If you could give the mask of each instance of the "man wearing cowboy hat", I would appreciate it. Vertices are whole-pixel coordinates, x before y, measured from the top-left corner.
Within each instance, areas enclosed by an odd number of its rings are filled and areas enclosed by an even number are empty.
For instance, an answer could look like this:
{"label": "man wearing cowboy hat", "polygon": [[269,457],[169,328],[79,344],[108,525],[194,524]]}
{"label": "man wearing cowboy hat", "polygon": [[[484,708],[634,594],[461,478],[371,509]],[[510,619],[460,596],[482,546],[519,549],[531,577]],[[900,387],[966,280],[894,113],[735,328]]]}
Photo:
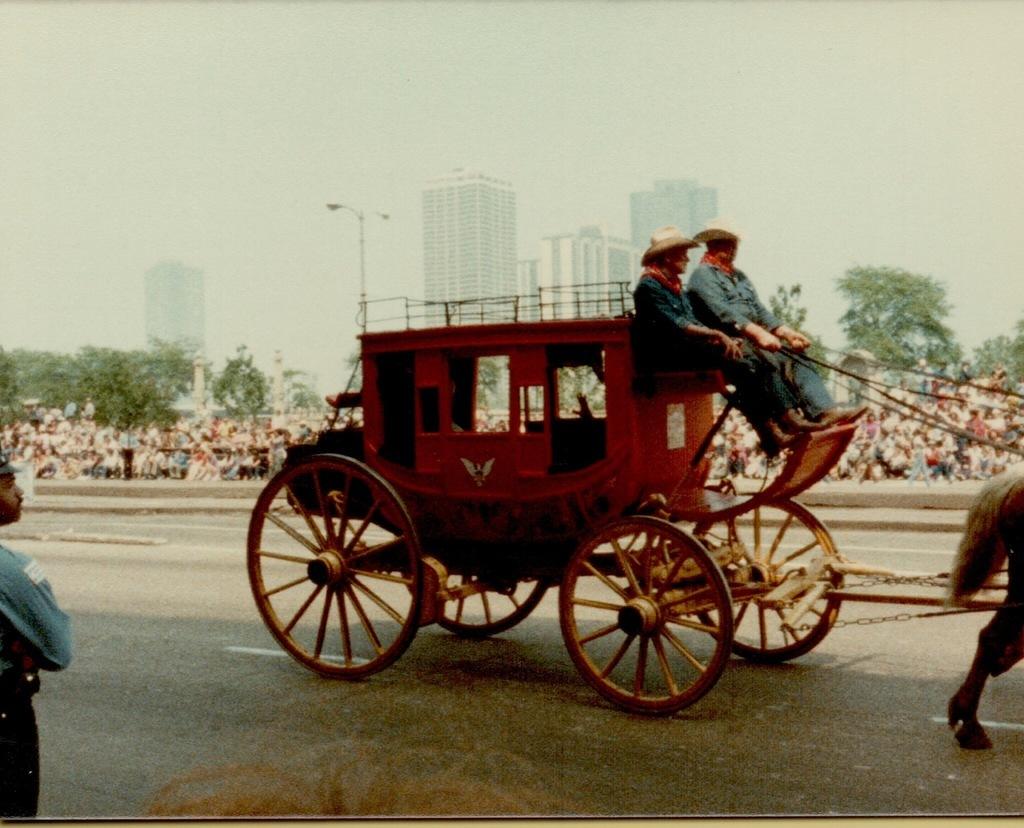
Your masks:
{"label": "man wearing cowboy hat", "polygon": [[758,358],[742,341],[699,322],[682,287],[681,277],[689,260],[689,251],[698,243],[685,237],[676,226],[665,226],[656,230],[642,259],[644,269],[634,291],[636,314],[633,329],[635,354],[639,370],[683,370],[720,369],[736,390],[734,401],[758,432],[766,453],[773,454],[794,440],[797,433],[811,426],[796,413],[796,400],[777,372]]}
{"label": "man wearing cowboy hat", "polygon": [[707,324],[733,335],[741,335],[767,353],[763,357],[789,381],[807,418],[823,428],[854,421],[862,415],[867,408],[848,409],[837,407],[818,373],[803,361],[779,353],[784,343],[794,351],[803,351],[812,343],[804,334],[783,323],[762,304],[753,285],[744,273],[733,265],[740,239],[724,220],[715,219],[693,238],[706,246],[706,253],[689,280],[688,292],[699,317]]}
{"label": "man wearing cowboy hat", "polygon": [[[0,545],[0,817],[31,817],[37,814],[39,786],[39,742],[32,697],[39,687],[38,669],[59,670],[67,666],[71,659],[71,640],[70,619],[58,606],[40,565],[31,558]],[[23,493],[15,481],[15,468],[0,451],[0,527],[20,520]]]}

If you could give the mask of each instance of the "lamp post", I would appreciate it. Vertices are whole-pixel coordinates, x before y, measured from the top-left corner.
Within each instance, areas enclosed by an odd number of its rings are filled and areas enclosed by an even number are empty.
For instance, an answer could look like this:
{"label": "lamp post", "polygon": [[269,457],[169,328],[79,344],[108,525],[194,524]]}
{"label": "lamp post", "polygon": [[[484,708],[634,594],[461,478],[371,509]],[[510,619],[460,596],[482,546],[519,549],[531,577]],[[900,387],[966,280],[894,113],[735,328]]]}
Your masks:
{"label": "lamp post", "polygon": [[[365,263],[365,250],[364,229],[365,215],[364,211],[350,206],[338,203],[329,203],[325,205],[330,211],[343,210],[351,212],[359,221],[360,273],[360,306],[362,317],[362,326],[364,334],[366,329],[366,286]],[[389,219],[389,214],[376,211],[370,211],[384,220]]]}

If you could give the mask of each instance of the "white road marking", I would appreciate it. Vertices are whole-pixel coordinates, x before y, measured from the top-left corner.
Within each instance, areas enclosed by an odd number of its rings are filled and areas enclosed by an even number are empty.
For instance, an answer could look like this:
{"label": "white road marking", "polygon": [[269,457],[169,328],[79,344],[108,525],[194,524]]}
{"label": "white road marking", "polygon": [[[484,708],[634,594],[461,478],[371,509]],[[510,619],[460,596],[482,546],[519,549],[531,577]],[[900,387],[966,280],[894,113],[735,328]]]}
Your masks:
{"label": "white road marking", "polygon": [[[1007,723],[987,721],[981,721],[981,724],[988,729],[1024,731],[1024,724],[1014,723]],[[932,716],[930,721],[943,724],[947,724],[947,717]]]}
{"label": "white road marking", "polygon": [[[224,649],[229,652],[276,657],[288,656],[289,654],[283,650],[274,650],[257,648],[234,646],[228,646]],[[326,655],[322,654],[318,659],[322,661],[342,663],[344,659],[340,656]],[[357,657],[353,657],[352,662],[356,665],[369,663],[367,659]]]}
{"label": "white road marking", "polygon": [[276,657],[281,657],[289,655],[281,649],[276,650],[235,646],[228,646],[224,649],[229,652],[267,656]]}

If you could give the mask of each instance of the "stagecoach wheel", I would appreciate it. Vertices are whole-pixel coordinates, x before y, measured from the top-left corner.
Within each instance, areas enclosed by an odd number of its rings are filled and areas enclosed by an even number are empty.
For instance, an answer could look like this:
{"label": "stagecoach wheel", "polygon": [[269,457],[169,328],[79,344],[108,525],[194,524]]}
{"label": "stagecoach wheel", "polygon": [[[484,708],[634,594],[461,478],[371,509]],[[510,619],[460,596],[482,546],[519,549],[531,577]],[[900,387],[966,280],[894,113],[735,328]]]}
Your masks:
{"label": "stagecoach wheel", "polygon": [[338,455],[318,455],[304,459],[273,476],[259,496],[250,519],[247,546],[248,573],[255,601],[262,618],[280,645],[303,666],[327,677],[361,678],[389,666],[405,651],[418,629],[423,588],[420,550],[415,528],[399,496],[387,482],[360,462]]}
{"label": "stagecoach wheel", "polygon": [[[767,600],[768,593],[788,578],[797,578],[817,564],[840,560],[837,547],[824,525],[808,510],[794,501],[787,500],[761,506],[723,522],[696,525],[694,533],[724,567],[727,557],[740,573],[746,572],[744,585],[732,584],[736,610],[733,649],[735,653],[750,660],[765,663],[780,663],[806,654],[824,639],[835,622],[841,602],[829,596],[831,589],[811,604],[809,611],[790,629],[785,624],[786,613],[808,593],[807,587],[779,602]],[[829,587],[841,587],[841,575],[831,574]]]}
{"label": "stagecoach wheel", "polygon": [[544,579],[517,581],[502,584],[470,575],[463,575],[455,585],[450,587],[460,594],[444,603],[442,615],[436,620],[443,628],[458,635],[470,638],[484,638],[508,630],[526,618],[538,606],[550,585]]}
{"label": "stagecoach wheel", "polygon": [[565,644],[579,672],[603,697],[628,710],[643,713],[670,714],[696,702],[716,683],[729,658],[733,623],[729,589],[720,569],[698,540],[669,522],[651,517],[635,517],[619,520],[601,529],[575,551],[567,566],[560,590],[560,623]]}

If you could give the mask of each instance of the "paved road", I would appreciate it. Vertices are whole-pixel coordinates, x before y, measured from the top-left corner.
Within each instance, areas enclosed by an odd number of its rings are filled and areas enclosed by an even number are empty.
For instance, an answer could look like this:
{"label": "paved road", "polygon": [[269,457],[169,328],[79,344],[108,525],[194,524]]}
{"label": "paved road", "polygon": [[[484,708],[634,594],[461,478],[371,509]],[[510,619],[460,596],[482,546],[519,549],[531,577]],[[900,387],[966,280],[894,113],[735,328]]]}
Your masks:
{"label": "paved road", "polygon": [[[602,701],[582,682],[565,653],[552,594],[522,625],[489,642],[463,642],[434,627],[424,628],[398,663],[362,684],[321,680],[281,655],[254,611],[243,566],[245,515],[54,513],[28,513],[10,543],[40,558],[76,623],[77,658],[68,672],[45,677],[39,703],[44,752],[42,814],[52,817],[139,817],[153,805],[208,795],[266,798],[289,812],[397,811],[417,814],[463,796],[465,808],[500,814],[514,810],[599,815],[907,814],[1018,813],[1024,758],[1024,673],[1017,671],[992,683],[982,707],[997,748],[987,753],[961,753],[941,719],[946,700],[966,668],[983,615],[844,627],[796,663],[767,667],[734,659],[708,697],[669,720],[628,715]],[[914,571],[938,572],[948,564],[955,534],[837,531],[838,546],[851,557]],[[149,543],[71,542],[28,538],[70,528],[83,535],[148,539]],[[844,607],[843,619],[907,609],[869,605]]]}

